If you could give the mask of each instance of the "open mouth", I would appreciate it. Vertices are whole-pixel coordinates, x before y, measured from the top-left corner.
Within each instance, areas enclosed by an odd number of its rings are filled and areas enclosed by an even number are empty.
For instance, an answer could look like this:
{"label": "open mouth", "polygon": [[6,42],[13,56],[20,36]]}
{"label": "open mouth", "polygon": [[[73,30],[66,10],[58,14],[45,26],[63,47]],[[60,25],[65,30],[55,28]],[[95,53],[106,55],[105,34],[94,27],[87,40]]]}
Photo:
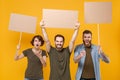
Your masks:
{"label": "open mouth", "polygon": [[37,43],[36,46],[39,46]]}
{"label": "open mouth", "polygon": [[85,43],[89,43],[89,41],[85,41]]}

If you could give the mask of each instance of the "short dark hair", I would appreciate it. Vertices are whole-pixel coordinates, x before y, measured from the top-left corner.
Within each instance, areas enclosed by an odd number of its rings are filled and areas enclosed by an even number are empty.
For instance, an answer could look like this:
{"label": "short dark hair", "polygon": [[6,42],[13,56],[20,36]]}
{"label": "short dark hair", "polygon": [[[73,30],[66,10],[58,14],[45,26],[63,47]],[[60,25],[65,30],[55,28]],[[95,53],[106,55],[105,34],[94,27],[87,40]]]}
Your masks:
{"label": "short dark hair", "polygon": [[63,43],[65,39],[63,35],[59,34],[57,34],[56,36],[55,34],[54,41],[56,40],[56,37],[62,37],[63,39]]}
{"label": "short dark hair", "polygon": [[41,41],[41,45],[39,46],[43,46],[44,42],[44,41],[41,35],[36,35],[32,38],[31,43],[34,47],[34,43],[33,45],[34,41],[35,37],[36,38],[40,41]]}
{"label": "short dark hair", "polygon": [[92,32],[89,30],[84,30],[83,32],[83,36],[85,34],[91,34],[92,36]]}

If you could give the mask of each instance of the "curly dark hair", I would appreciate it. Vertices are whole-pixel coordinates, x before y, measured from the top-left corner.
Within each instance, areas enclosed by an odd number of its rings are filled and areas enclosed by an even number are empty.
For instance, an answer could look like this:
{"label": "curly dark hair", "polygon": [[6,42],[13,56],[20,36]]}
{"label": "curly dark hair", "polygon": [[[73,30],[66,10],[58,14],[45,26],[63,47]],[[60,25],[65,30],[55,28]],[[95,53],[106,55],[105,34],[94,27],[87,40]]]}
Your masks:
{"label": "curly dark hair", "polygon": [[33,45],[34,41],[35,37],[36,38],[40,41],[41,41],[41,45],[39,46],[43,46],[44,45],[44,41],[41,35],[36,35],[32,38],[31,43],[34,47],[34,43]]}

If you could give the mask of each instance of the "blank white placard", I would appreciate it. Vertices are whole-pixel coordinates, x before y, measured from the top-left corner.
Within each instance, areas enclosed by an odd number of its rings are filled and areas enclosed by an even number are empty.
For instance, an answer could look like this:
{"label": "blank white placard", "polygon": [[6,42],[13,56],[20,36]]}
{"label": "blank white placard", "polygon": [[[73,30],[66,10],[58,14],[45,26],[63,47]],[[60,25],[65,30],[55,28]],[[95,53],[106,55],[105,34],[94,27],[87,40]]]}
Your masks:
{"label": "blank white placard", "polygon": [[95,22],[95,24],[106,23],[111,23],[112,21],[112,3],[110,2],[85,2],[84,5],[84,9],[85,23],[90,23],[94,24]]}
{"label": "blank white placard", "polygon": [[32,16],[25,15],[12,13],[10,16],[9,30],[11,30],[21,32],[34,33],[35,33],[36,28],[36,24],[37,18]]}
{"label": "blank white placard", "polygon": [[76,25],[75,24],[78,20],[78,11],[70,10],[62,10],[48,9],[43,9],[43,19],[45,23],[45,27],[49,27],[60,28],[72,28]]}

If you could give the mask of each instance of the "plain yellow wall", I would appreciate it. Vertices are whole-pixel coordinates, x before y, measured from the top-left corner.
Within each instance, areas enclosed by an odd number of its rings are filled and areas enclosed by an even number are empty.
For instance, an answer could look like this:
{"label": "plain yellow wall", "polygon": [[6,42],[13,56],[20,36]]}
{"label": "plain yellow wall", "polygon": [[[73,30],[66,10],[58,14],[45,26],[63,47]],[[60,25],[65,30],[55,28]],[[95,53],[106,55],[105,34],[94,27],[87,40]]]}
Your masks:
{"label": "plain yellow wall", "polygon": [[[26,15],[35,16],[37,17],[37,23],[36,34],[40,34],[41,34],[41,30],[39,26],[39,23],[42,18],[42,10],[43,8],[52,9],[74,10],[78,10],[79,12],[79,20],[81,24],[81,25],[77,39],[75,43],[75,45],[80,43],[82,42],[81,37],[82,31],[86,29],[90,29],[93,33],[93,43],[97,44],[97,25],[95,24],[88,25],[84,23],[84,3],[85,1],[89,2],[94,1],[99,2],[97,1],[104,2],[112,2],[112,23],[108,24],[100,24],[100,42],[102,47],[105,52],[110,58],[111,61],[110,64],[105,64],[105,63],[101,61],[101,76],[102,80],[120,80],[120,74],[119,76],[120,68],[119,70],[120,64],[120,21],[120,0],[59,0],[61,1],[57,0],[0,0],[0,80],[23,80],[24,78],[24,72],[26,68],[27,62],[26,58],[23,59],[18,61],[14,61],[14,55],[16,51],[16,44],[17,46],[19,40],[20,32],[17,32],[8,30],[8,28],[10,16],[11,13],[17,13]],[[52,45],[54,45],[53,40],[55,34],[60,33],[64,35],[66,40],[64,41],[66,42],[64,46],[67,46],[69,41],[71,38],[73,31],[72,29],[59,29],[47,28],[47,32],[50,40],[52,43]],[[35,34],[22,33],[21,49],[20,52],[25,49],[33,46],[30,45],[31,38],[35,35]],[[73,61],[73,54],[72,52],[70,67],[72,80],[74,80],[77,67],[77,63],[76,65]],[[47,80],[48,80],[49,76],[49,71],[50,73],[49,66],[49,56],[47,59],[47,66],[48,67],[44,68],[44,79]],[[41,48],[45,49],[45,45]]]}

